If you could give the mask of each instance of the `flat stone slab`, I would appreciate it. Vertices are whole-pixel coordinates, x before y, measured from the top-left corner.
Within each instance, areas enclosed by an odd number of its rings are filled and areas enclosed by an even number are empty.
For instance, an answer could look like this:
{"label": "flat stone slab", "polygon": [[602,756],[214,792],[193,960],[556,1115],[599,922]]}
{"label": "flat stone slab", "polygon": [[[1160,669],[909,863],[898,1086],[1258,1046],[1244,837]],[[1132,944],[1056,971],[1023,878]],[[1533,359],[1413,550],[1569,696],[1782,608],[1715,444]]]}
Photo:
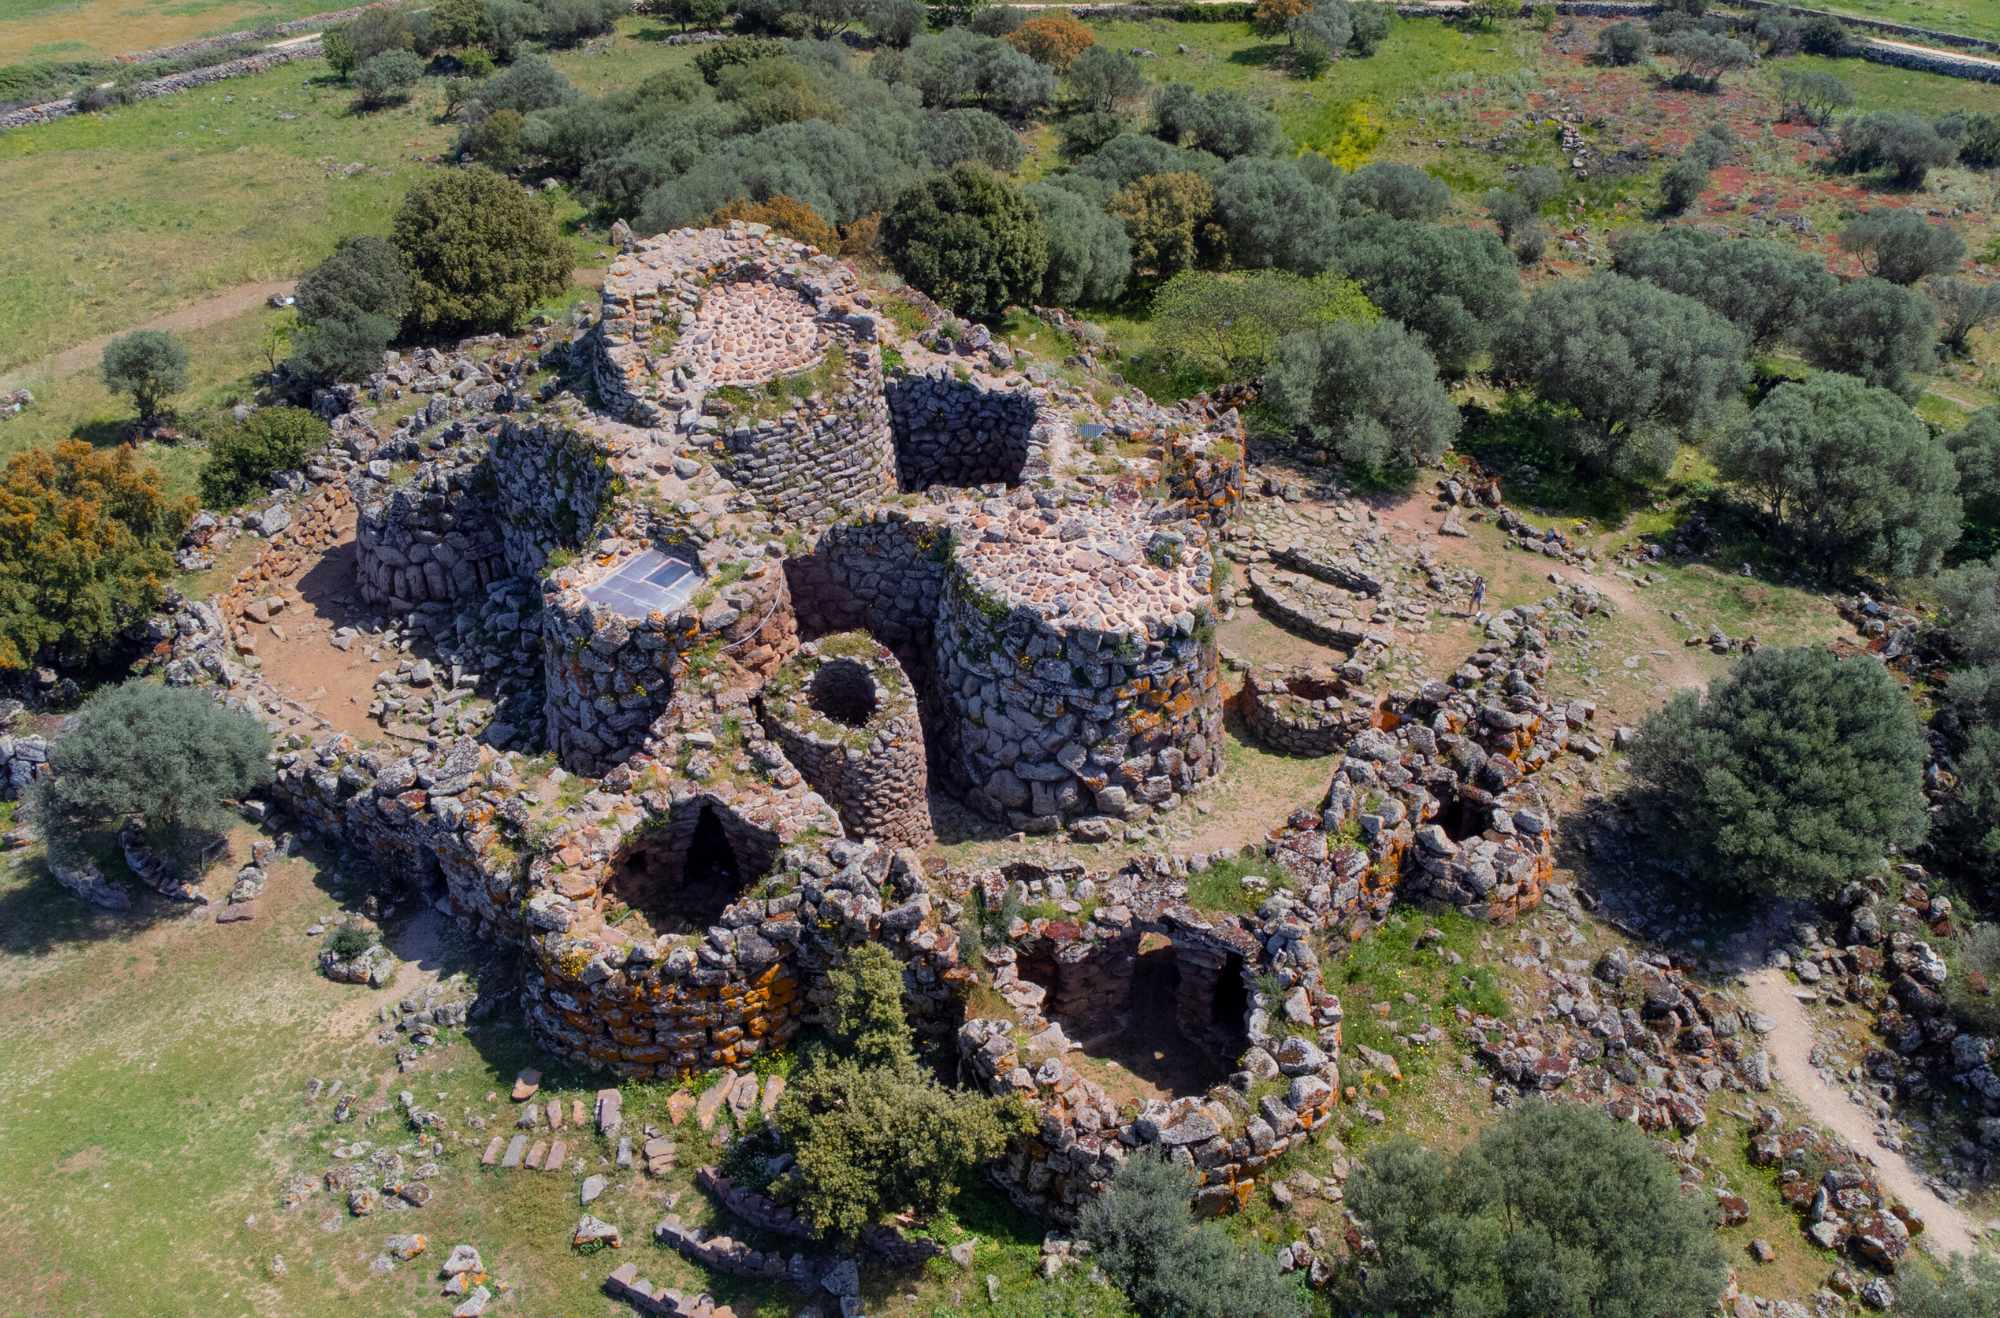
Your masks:
{"label": "flat stone slab", "polygon": [[521,1165],[527,1145],[527,1137],[523,1134],[515,1134],[508,1143],[500,1164],[503,1168],[510,1169],[517,1168]]}
{"label": "flat stone slab", "polygon": [[691,1110],[696,1106],[696,1100],[684,1090],[678,1090],[668,1098],[667,1107],[671,1124],[676,1127],[682,1124]]}
{"label": "flat stone slab", "polygon": [[546,1103],[545,1110],[548,1124],[551,1129],[559,1129],[564,1125],[563,1110],[561,1100],[551,1099]]}
{"label": "flat stone slab", "polygon": [[546,1154],[547,1146],[545,1141],[537,1140],[530,1148],[524,1165],[530,1169],[540,1169]]}
{"label": "flat stone slab", "polygon": [[552,1143],[543,1165],[543,1170],[551,1172],[560,1171],[564,1165],[567,1154],[566,1142],[561,1139],[555,1139]]}
{"label": "flat stone slab", "polygon": [[538,1092],[542,1074],[536,1069],[525,1069],[518,1073],[512,1092],[513,1101],[523,1102],[533,1097]]}
{"label": "flat stone slab", "polygon": [[738,1076],[730,1071],[700,1096],[696,1103],[695,1114],[698,1125],[704,1131],[712,1130],[718,1113],[736,1084]]}
{"label": "flat stone slab", "polygon": [[491,1166],[498,1162],[506,1138],[496,1134],[488,1142],[482,1156],[482,1165]]}

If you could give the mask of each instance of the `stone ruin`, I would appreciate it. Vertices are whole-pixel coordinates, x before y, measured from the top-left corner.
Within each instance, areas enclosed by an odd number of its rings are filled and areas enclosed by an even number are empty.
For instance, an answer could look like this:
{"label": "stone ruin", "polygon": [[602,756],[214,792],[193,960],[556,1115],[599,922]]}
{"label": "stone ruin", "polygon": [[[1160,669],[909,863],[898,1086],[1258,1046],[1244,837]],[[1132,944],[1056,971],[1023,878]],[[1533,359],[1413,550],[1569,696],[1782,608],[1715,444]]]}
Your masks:
{"label": "stone ruin", "polygon": [[[1121,839],[1221,772],[1224,689],[1214,629],[1215,548],[1244,494],[1243,432],[1233,411],[1093,397],[998,350],[972,358],[905,337],[847,266],[759,226],[675,232],[628,246],[609,271],[599,311],[569,337],[538,331],[534,352],[395,362],[365,388],[374,401],[427,392],[431,402],[379,436],[356,389],[329,397],[339,444],[325,484],[215,607],[188,605],[154,629],[169,681],[208,683],[287,730],[277,757],[273,802],[523,958],[525,1015],[550,1052],[641,1080],[744,1065],[817,1019],[830,969],[857,943],[882,942],[904,962],[912,1022],[958,1057],[967,1083],[1028,1097],[1044,1116],[999,1174],[1020,1203],[1068,1217],[1134,1148],[1157,1143],[1198,1170],[1205,1212],[1244,1203],[1262,1166],[1327,1123],[1340,1100],[1340,1005],[1322,981],[1319,958],[1404,890],[1500,920],[1533,906],[1550,871],[1550,825],[1533,773],[1584,737],[1591,710],[1541,696],[1549,659],[1535,609],[1513,611],[1450,681],[1371,698],[1366,627],[1333,626],[1356,656],[1325,672],[1252,673],[1244,698],[1250,733],[1293,754],[1329,757],[1329,792],[1268,837],[1256,911],[1222,917],[1188,904],[1189,861],[1157,856],[1102,875],[1060,858],[974,873],[924,867],[941,800],[1000,830],[1087,842]],[[491,721],[478,728],[468,699],[399,746],[336,732],[273,687],[254,661],[254,608],[275,576],[329,551],[345,516],[354,519],[353,587],[361,600],[452,649],[451,692],[493,691]],[[1162,1044],[1152,1100],[1120,1104],[1092,1076],[1092,1051],[1114,1050],[1129,1016]],[[1380,589],[1364,567],[1293,556],[1302,571]],[[1012,1016],[970,1016],[970,987],[983,970]],[[992,929],[984,915],[1025,896],[1042,913]]]}

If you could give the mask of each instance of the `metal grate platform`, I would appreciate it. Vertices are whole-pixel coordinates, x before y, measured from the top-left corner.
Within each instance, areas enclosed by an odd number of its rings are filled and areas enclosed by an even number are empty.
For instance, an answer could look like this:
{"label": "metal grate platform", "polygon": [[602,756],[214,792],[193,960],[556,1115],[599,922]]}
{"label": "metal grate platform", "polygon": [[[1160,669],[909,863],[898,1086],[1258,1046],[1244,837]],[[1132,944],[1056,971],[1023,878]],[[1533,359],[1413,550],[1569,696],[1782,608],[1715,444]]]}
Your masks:
{"label": "metal grate platform", "polygon": [[670,613],[684,605],[700,586],[703,576],[693,562],[649,548],[635,556],[602,580],[585,589],[585,596],[589,601],[609,607],[623,617],[641,620],[653,612]]}

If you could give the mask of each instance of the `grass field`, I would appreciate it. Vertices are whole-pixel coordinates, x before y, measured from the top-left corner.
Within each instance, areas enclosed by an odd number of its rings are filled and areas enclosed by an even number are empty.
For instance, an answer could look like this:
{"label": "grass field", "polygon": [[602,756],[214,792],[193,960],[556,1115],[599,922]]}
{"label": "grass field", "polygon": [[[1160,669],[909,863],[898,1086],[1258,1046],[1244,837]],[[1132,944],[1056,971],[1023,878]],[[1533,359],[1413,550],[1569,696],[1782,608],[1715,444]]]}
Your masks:
{"label": "grass field", "polygon": [[1839,3],[1812,5],[1834,12],[1993,40],[2000,40],[2000,4],[1992,0],[1950,0],[1942,4],[1934,0],[1839,0]]}
{"label": "grass field", "polygon": [[[455,129],[436,122],[442,91],[429,79],[409,104],[362,116],[350,112],[351,95],[316,60],[166,98],[0,136],[0,193],[11,201],[15,241],[0,263],[0,370],[40,359],[53,351],[237,285],[297,275],[322,258],[346,234],[386,231],[393,210],[411,183],[450,146]],[[553,61],[587,90],[628,83],[691,58],[689,50],[642,39],[654,26],[632,20],[605,49],[559,53]]]}
{"label": "grass field", "polygon": [[10,0],[0,8],[0,64],[43,58],[115,57],[217,34],[239,31],[349,7],[351,0]]}

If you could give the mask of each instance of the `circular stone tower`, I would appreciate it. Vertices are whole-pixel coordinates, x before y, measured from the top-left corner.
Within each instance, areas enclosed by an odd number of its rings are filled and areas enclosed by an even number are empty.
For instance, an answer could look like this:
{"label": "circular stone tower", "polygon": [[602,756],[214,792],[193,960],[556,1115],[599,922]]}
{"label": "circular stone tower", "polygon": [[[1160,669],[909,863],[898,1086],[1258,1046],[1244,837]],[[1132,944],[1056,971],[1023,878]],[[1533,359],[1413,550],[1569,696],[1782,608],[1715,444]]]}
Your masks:
{"label": "circular stone tower", "polygon": [[1212,560],[1201,531],[1191,523],[1158,524],[1146,505],[1044,507],[1023,495],[960,530],[936,631],[938,691],[955,744],[945,756],[977,809],[1014,827],[1043,832],[1089,816],[1141,819],[1215,773],[1221,761],[1222,703],[1209,583]]}
{"label": "circular stone tower", "polygon": [[916,692],[892,652],[863,632],[846,632],[807,643],[779,668],[762,692],[762,717],[766,730],[811,787],[835,809],[850,837],[880,840],[896,846],[923,847],[935,840],[929,813],[926,756]]}

